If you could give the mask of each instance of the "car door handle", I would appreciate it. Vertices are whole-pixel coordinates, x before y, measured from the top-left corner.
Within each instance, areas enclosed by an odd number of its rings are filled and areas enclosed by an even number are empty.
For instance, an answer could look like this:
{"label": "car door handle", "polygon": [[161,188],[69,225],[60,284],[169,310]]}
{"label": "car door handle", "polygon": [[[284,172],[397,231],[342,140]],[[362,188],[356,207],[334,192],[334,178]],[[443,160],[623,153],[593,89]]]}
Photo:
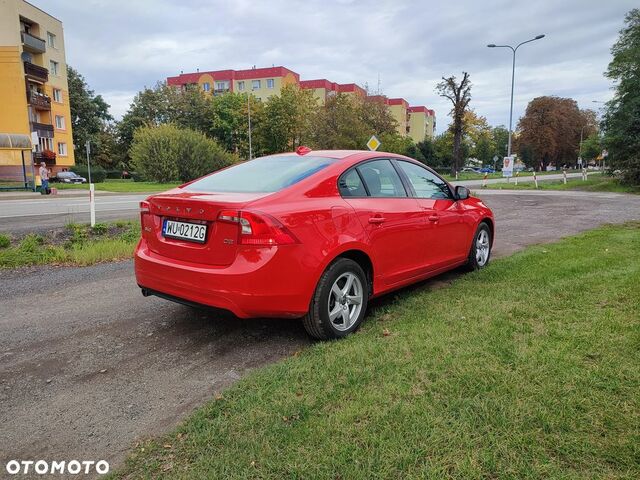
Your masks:
{"label": "car door handle", "polygon": [[368,221],[372,224],[381,224],[386,220],[384,217],[380,216],[373,216],[375,217],[370,217]]}
{"label": "car door handle", "polygon": [[428,216],[428,220],[431,222],[437,222],[439,220],[439,216],[435,214],[433,214]]}

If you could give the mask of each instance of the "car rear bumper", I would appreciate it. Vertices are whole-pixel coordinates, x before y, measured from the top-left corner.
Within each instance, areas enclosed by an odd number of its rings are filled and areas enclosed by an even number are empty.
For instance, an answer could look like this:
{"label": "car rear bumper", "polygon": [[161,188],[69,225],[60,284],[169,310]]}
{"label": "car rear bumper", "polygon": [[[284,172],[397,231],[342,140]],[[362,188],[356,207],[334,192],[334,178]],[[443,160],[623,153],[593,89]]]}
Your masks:
{"label": "car rear bumper", "polygon": [[183,303],[203,305],[227,310],[241,318],[264,317],[301,317],[307,312],[315,283],[302,278],[300,267],[293,250],[299,246],[291,246],[254,249],[248,254],[239,254],[232,265],[225,267],[191,263],[164,257],[149,250],[144,238],[135,250],[135,272],[138,285],[149,293]]}

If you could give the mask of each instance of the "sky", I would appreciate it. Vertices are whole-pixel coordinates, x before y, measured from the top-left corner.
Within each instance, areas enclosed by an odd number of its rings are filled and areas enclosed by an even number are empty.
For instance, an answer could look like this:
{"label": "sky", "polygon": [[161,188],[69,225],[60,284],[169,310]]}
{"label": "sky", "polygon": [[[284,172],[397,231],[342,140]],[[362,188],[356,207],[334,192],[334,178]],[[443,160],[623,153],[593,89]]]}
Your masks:
{"label": "sky", "polygon": [[603,76],[611,57],[610,49],[622,27],[625,13],[638,5],[636,0],[462,0],[454,1],[352,0],[226,0],[127,0],[30,0],[34,4],[63,21],[67,62],[85,76],[90,87],[110,104],[113,117],[121,118],[137,91],[181,72],[276,66],[283,65],[300,74],[301,79],[325,78],[340,83],[357,83],[390,97],[404,97],[412,105],[424,105],[436,111],[439,134],[448,126],[451,105],[434,92],[441,77],[469,72],[473,86],[470,106],[493,125],[508,125],[512,58],[510,49],[485,47],[489,43],[514,45],[543,33],[546,37],[525,45],[517,51],[514,103],[514,129],[528,102],[537,96],[550,95],[575,98],[582,108],[601,109],[598,103],[611,98],[611,82]]}

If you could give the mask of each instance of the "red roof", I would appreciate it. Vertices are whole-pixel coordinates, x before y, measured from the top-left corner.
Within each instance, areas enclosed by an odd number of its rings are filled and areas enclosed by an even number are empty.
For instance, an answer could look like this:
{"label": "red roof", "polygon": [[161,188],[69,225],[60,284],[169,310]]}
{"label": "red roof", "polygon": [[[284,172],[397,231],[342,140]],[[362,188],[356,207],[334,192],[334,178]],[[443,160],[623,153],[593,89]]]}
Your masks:
{"label": "red roof", "polygon": [[332,90],[332,91],[336,89],[336,84],[326,79],[317,79],[313,80],[305,80],[299,82],[302,89],[310,89],[323,88],[327,90]]}
{"label": "red roof", "polygon": [[409,105],[408,103],[405,99],[401,98],[392,98],[394,99],[389,99],[388,104],[391,105],[404,105],[406,109]]}
{"label": "red roof", "polygon": [[370,95],[368,98],[374,101],[377,101],[382,103],[386,105],[389,105],[389,100],[386,96],[382,95]]}
{"label": "red roof", "polygon": [[364,95],[366,94],[365,90],[354,83],[351,83],[347,84],[336,84],[337,91],[342,93],[351,92],[352,92]]}
{"label": "red roof", "polygon": [[168,85],[181,85],[197,83],[200,77],[205,74],[211,75],[214,79],[223,81],[255,79],[263,78],[284,77],[289,74],[293,75],[298,82],[299,80],[299,74],[290,70],[285,67],[279,66],[280,67],[258,68],[243,70],[232,70],[206,71],[191,73],[181,74],[177,76],[167,78]]}

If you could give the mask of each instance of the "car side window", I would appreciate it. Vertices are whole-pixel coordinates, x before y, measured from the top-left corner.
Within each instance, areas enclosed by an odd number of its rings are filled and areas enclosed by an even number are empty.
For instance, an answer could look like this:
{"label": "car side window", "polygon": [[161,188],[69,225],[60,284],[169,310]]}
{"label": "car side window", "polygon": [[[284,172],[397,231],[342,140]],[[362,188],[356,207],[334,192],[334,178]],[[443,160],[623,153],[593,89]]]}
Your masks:
{"label": "car side window", "polygon": [[452,199],[450,190],[446,182],[425,168],[409,162],[403,161],[397,161],[398,164],[407,177],[413,188],[416,193],[417,198],[432,199]]}
{"label": "car side window", "polygon": [[367,197],[367,192],[358,173],[354,168],[342,175],[339,181],[339,186],[340,194],[344,197]]}
{"label": "car side window", "polygon": [[398,174],[389,160],[374,160],[363,164],[357,167],[357,169],[363,179],[366,186],[371,197],[407,197],[407,193]]}

